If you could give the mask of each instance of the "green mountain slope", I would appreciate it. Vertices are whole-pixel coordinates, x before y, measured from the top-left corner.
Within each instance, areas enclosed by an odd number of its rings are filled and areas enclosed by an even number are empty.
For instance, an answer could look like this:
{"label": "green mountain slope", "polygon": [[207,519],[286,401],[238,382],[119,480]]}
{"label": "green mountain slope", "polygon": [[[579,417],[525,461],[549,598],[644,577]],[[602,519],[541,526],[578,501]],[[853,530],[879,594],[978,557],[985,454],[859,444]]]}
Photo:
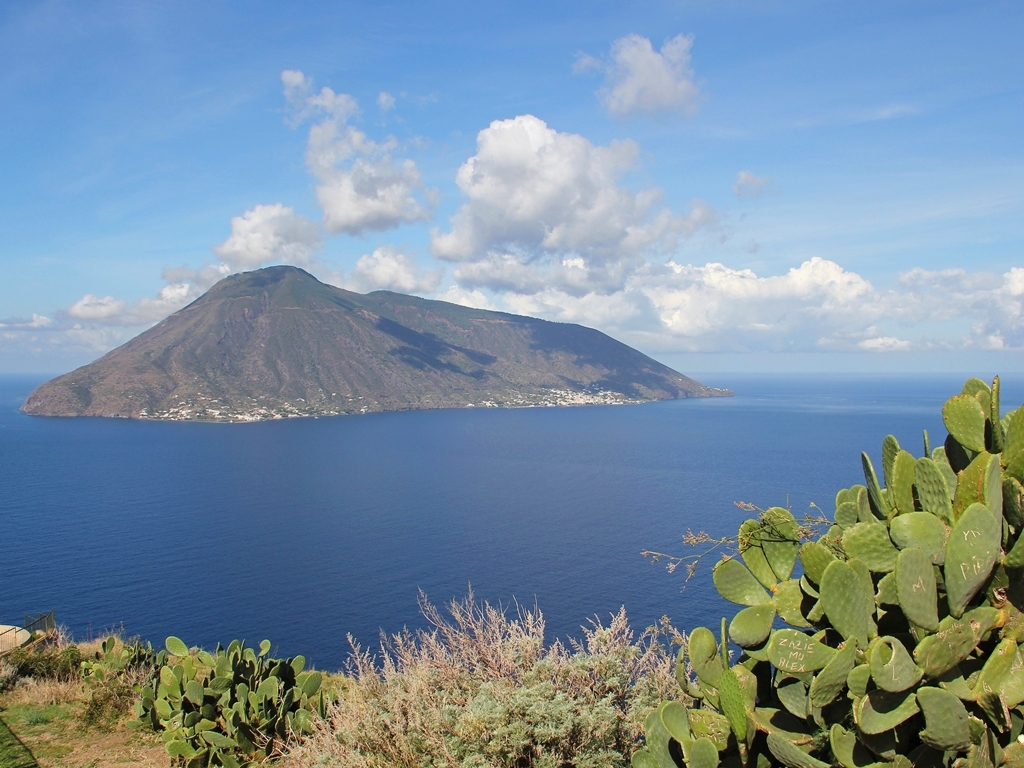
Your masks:
{"label": "green mountain slope", "polygon": [[227,277],[194,302],[93,363],[44,383],[29,396],[22,410],[33,415],[236,420],[251,420],[289,416],[492,405],[503,406],[643,401],[732,394],[726,390],[708,388],[596,330],[381,291],[363,295],[328,286],[297,267],[277,266]]}

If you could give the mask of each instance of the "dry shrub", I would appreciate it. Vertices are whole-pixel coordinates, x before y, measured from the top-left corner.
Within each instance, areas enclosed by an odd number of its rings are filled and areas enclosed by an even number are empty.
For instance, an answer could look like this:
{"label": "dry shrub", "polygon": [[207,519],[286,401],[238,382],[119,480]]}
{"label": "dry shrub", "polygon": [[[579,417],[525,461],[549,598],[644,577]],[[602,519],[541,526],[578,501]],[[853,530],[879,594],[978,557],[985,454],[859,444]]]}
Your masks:
{"label": "dry shrub", "polygon": [[627,764],[647,712],[677,688],[673,675],[674,655],[666,641],[679,637],[666,622],[635,639],[622,608],[608,626],[592,621],[581,642],[544,644],[544,620],[540,611],[519,609],[515,618],[488,604],[478,605],[471,594],[464,600],[450,603],[447,618],[421,594],[420,608],[433,629],[383,637],[379,660],[355,646],[349,662],[348,681],[316,734],[295,750],[288,761],[294,765],[336,765],[348,768],[492,768],[553,768],[570,765],[582,768]]}
{"label": "dry shrub", "polygon": [[4,695],[4,706],[19,705],[29,705],[39,707],[71,703],[84,700],[86,695],[81,680],[71,679],[36,678],[21,678],[12,689]]}
{"label": "dry shrub", "polygon": [[9,688],[14,686],[18,679],[18,671],[16,667],[9,665],[0,658],[0,694]]}

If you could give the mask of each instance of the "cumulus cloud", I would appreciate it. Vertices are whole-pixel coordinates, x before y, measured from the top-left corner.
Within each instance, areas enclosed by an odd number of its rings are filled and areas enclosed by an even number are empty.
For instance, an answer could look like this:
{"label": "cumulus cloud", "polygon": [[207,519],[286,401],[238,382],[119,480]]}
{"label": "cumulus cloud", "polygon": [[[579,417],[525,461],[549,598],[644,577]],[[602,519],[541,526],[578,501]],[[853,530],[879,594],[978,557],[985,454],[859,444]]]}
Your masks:
{"label": "cumulus cloud", "polygon": [[328,87],[323,87],[319,93],[312,93],[312,79],[297,70],[284,70],[281,75],[285,98],[292,108],[292,114],[289,119],[290,125],[296,126],[312,115],[323,113],[338,121],[345,121],[359,112],[358,102],[348,94],[338,94]]}
{"label": "cumulus cloud", "polygon": [[690,63],[693,37],[681,34],[665,42],[660,51],[655,51],[650,39],[632,33],[612,43],[609,62],[581,53],[574,66],[575,73],[596,70],[605,73],[605,86],[597,93],[603,105],[610,114],[617,116],[627,116],[639,113],[679,112],[689,114],[696,111],[699,92]]}
{"label": "cumulus cloud", "polygon": [[733,191],[737,198],[744,199],[755,199],[761,197],[766,187],[771,184],[771,179],[767,177],[759,177],[748,170],[742,170],[738,174],[736,183],[732,187]]}
{"label": "cumulus cloud", "polygon": [[231,272],[226,265],[209,265],[201,270],[192,270],[185,268],[164,271],[164,280],[168,282],[153,297],[146,297],[130,303],[112,296],[98,296],[86,294],[63,312],[69,318],[91,324],[131,327],[150,325],[166,317],[197,298],[217,280]]}
{"label": "cumulus cloud", "polygon": [[[761,276],[749,269],[735,269],[719,263],[685,264],[672,260],[662,263],[648,261],[631,271],[616,290],[581,293],[522,276],[516,279],[524,288],[509,287],[497,293],[501,306],[514,312],[596,327],[650,351],[793,351],[844,350],[882,353],[934,349],[1024,349],[1024,269],[1014,268],[1002,275],[960,270],[929,271],[917,268],[902,274],[893,288],[879,288],[860,275],[824,258],[814,257],[780,275]],[[451,291],[464,290],[462,279]]]}
{"label": "cumulus cloud", "polygon": [[394,96],[387,92],[380,92],[377,99],[378,108],[385,112],[392,110],[395,106],[396,101]]}
{"label": "cumulus cloud", "polygon": [[932,317],[937,321],[945,322],[962,318],[971,318],[970,337],[974,345],[991,349],[1024,348],[1024,268],[1014,267],[1002,275],[986,272],[970,273],[963,269],[929,270],[917,268],[902,273],[899,278],[900,285],[915,304],[926,305]]}
{"label": "cumulus cloud", "polygon": [[761,277],[749,269],[736,270],[715,262],[700,266],[673,262],[644,264],[627,278],[619,290],[604,295],[593,293],[576,297],[554,288],[508,297],[505,301],[518,310],[561,320],[594,324],[663,345],[669,349],[716,350],[781,349],[795,343],[803,347],[813,347],[830,334],[861,323],[865,313],[876,318],[883,307],[880,295],[867,280],[829,260],[814,258],[780,276]]}
{"label": "cumulus cloud", "polygon": [[862,340],[856,344],[858,347],[865,350],[882,352],[897,351],[907,351],[913,348],[911,342],[894,337],[888,336],[880,336]]}
{"label": "cumulus cloud", "polygon": [[240,216],[231,218],[231,235],[225,242],[214,248],[214,252],[233,270],[256,268],[268,263],[277,262],[299,265],[307,265],[321,244],[319,229],[316,223],[304,216],[296,215],[293,208],[277,203],[270,205],[257,205]]}
{"label": "cumulus cloud", "polygon": [[620,284],[628,271],[642,262],[644,252],[670,250],[679,239],[716,223],[714,208],[701,200],[694,201],[688,214],[678,215],[661,205],[661,190],[652,189],[632,192],[620,184],[621,177],[638,163],[638,147],[629,140],[598,147],[580,135],[555,131],[536,116],[526,115],[494,122],[477,135],[477,153],[461,166],[455,179],[467,200],[451,219],[450,231],[431,230],[431,252],[439,258],[460,263],[456,276],[460,283],[473,287],[531,290],[540,284],[557,284],[576,292]]}
{"label": "cumulus cloud", "polygon": [[405,293],[431,293],[437,289],[442,276],[440,271],[421,271],[411,259],[396,248],[386,246],[376,249],[373,253],[362,256],[357,262],[347,286],[357,291],[364,292],[381,289]]}
{"label": "cumulus cloud", "polygon": [[359,235],[369,231],[384,231],[409,222],[428,219],[436,193],[425,188],[414,161],[407,159],[393,159],[392,154],[399,146],[392,137],[378,144],[347,122],[359,109],[355,99],[345,94],[337,94],[325,87],[318,93],[313,93],[311,80],[298,70],[285,70],[282,74],[285,96],[294,111],[289,123],[294,126],[313,116],[320,118],[310,129],[306,155],[306,165],[318,181],[316,196],[323,212],[324,227],[330,232]]}
{"label": "cumulus cloud", "polygon": [[497,308],[481,290],[467,290],[457,285],[453,285],[435,296],[436,299],[477,309],[482,309],[493,310]]}
{"label": "cumulus cloud", "polygon": [[49,327],[54,323],[52,318],[42,315],[33,313],[31,318],[10,317],[0,321],[0,329],[6,329],[7,334],[13,332],[20,330],[34,330]]}
{"label": "cumulus cloud", "polygon": [[80,320],[95,321],[103,321],[121,314],[126,307],[126,303],[111,296],[98,297],[92,294],[86,294],[66,310],[70,316]]}

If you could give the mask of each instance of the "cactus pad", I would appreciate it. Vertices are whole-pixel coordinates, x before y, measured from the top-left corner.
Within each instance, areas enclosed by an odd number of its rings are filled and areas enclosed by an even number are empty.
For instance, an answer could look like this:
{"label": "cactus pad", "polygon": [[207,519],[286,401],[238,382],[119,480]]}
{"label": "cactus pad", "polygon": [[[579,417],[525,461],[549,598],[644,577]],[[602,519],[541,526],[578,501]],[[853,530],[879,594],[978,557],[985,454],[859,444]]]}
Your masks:
{"label": "cactus pad", "polygon": [[899,548],[915,547],[925,552],[933,564],[943,565],[948,534],[948,528],[939,518],[927,512],[912,512],[893,519],[890,525],[889,535],[893,543]]}
{"label": "cactus pad", "polygon": [[728,601],[748,606],[760,605],[770,602],[770,597],[755,577],[739,560],[729,559],[718,562],[713,571],[713,581],[720,594]]}
{"label": "cactus pad", "polygon": [[858,559],[865,563],[872,572],[881,573],[886,573],[891,571],[895,568],[897,552],[890,538],[887,526],[880,522],[857,523],[857,525],[845,530],[842,537],[843,547],[849,557]]}
{"label": "cactus pad", "polygon": [[776,696],[786,710],[797,718],[804,719],[810,715],[810,711],[807,686],[803,681],[795,678],[783,679],[776,677]]}
{"label": "cactus pad", "polygon": [[686,707],[681,703],[674,701],[665,702],[659,707],[658,712],[663,726],[669,735],[681,744],[693,740],[690,730]]}
{"label": "cactus pad", "polygon": [[904,614],[912,624],[932,633],[940,628],[937,608],[937,592],[935,576],[931,559],[925,552],[915,547],[910,547],[900,552],[895,573],[896,588],[899,604]]}
{"label": "cactus pad", "polygon": [[988,577],[1000,553],[1002,527],[989,508],[982,504],[973,504],[960,517],[950,534],[945,557],[944,576],[950,613],[954,617],[962,616],[966,607]]}
{"label": "cactus pad", "polygon": [[928,677],[935,678],[952,669],[967,657],[977,644],[981,636],[977,633],[984,628],[979,621],[976,629],[969,621],[948,616],[939,622],[939,629],[935,634],[924,638],[917,646],[914,652],[915,661],[923,669]]}
{"label": "cactus pad", "polygon": [[733,642],[743,648],[753,648],[761,645],[768,639],[776,613],[774,606],[768,604],[766,605],[748,607],[738,612],[729,625],[729,635]]}
{"label": "cactus pad", "polygon": [[916,461],[912,454],[902,449],[895,457],[892,482],[890,487],[894,504],[899,514],[904,514],[915,511],[914,492]]}
{"label": "cactus pad", "polygon": [[815,758],[803,751],[791,742],[776,733],[769,733],[767,740],[768,747],[774,757],[788,768],[830,768],[829,764]]}
{"label": "cactus pad", "polygon": [[984,451],[986,446],[985,439],[985,424],[988,414],[978,399],[971,395],[959,395],[948,400],[942,409],[943,421],[948,431],[961,445],[969,450],[976,452]]}
{"label": "cactus pad", "polygon": [[671,702],[663,702],[659,708],[649,713],[645,721],[645,738],[649,755],[654,761],[658,768],[676,768],[674,761],[669,750],[671,736],[665,728],[662,722],[661,716],[662,710]]}
{"label": "cactus pad", "polygon": [[844,768],[868,768],[873,765],[879,768],[884,764],[878,763],[877,757],[866,748],[858,739],[856,733],[848,731],[839,724],[834,724],[829,731],[829,741],[833,754],[840,765]]}
{"label": "cactus pad", "polygon": [[1024,536],[1021,536],[1004,558],[1004,565],[1008,568],[1020,568],[1024,567]]}
{"label": "cactus pad", "polygon": [[799,526],[790,511],[780,507],[771,507],[762,516],[762,529],[761,540],[765,555],[779,581],[784,581],[790,578],[800,550],[800,537]]}
{"label": "cactus pad", "polygon": [[952,523],[952,509],[951,502],[953,495],[948,486],[945,473],[941,470],[939,463],[928,457],[922,457],[916,461],[915,472],[915,482],[920,503],[923,510],[932,514],[948,524]]}
{"label": "cactus pad", "polygon": [[907,691],[895,693],[876,689],[867,693],[854,707],[854,716],[859,729],[866,734],[879,734],[892,730],[919,712],[915,694]]}
{"label": "cactus pad", "polygon": [[839,694],[846,685],[848,675],[853,669],[856,658],[856,644],[848,641],[813,679],[809,691],[809,699],[812,706],[822,707],[832,702]]}
{"label": "cactus pad", "polygon": [[187,645],[181,640],[175,636],[166,637],[165,647],[168,653],[173,656],[184,657],[189,656],[189,650]]}
{"label": "cactus pad", "polygon": [[1018,529],[1024,526],[1024,487],[1016,477],[1004,475],[1003,480],[1003,511],[1008,523]]}
{"label": "cactus pad", "polygon": [[779,616],[789,625],[802,628],[811,628],[811,623],[803,616],[802,607],[804,599],[804,594],[799,581],[795,579],[790,579],[779,584],[773,599],[773,605]]}
{"label": "cactus pad", "polygon": [[854,501],[847,501],[837,505],[834,518],[837,525],[843,528],[848,528],[860,521],[860,514],[859,505]]}
{"label": "cactus pad", "polygon": [[805,575],[815,583],[820,585],[822,577],[827,566],[836,559],[826,546],[814,541],[804,543],[800,551],[800,557],[804,570]]}
{"label": "cactus pad", "polygon": [[883,479],[886,487],[891,488],[893,484],[896,457],[901,449],[896,437],[890,434],[885,437],[882,444],[882,459]]}
{"label": "cactus pad", "polygon": [[975,695],[979,697],[986,693],[996,694],[997,699],[1002,699],[1001,703],[1008,707],[1013,707],[1024,701],[1024,663],[1015,640],[1005,637],[989,656],[974,684]]}
{"label": "cactus pad", "polygon": [[721,752],[727,749],[731,730],[728,720],[722,715],[708,709],[693,709],[688,714],[691,731],[696,739],[701,738],[709,738]]}
{"label": "cactus pad", "polygon": [[708,628],[698,627],[691,632],[688,639],[688,653],[691,665],[701,682],[711,686],[716,686],[720,677],[723,667],[714,635]]}
{"label": "cactus pad", "polygon": [[925,719],[926,728],[920,733],[922,741],[932,747],[941,751],[952,750],[966,750],[970,745],[970,734],[968,722],[968,713],[962,702],[955,695],[939,688],[924,686],[917,691],[917,700]]}
{"label": "cactus pad", "polygon": [[[992,465],[993,460],[998,466],[999,457],[983,452],[978,454],[958,476],[958,483],[953,502],[953,515],[955,520],[973,503],[984,503],[991,506],[989,496],[992,489],[992,473],[995,469]],[[1001,478],[999,485],[1001,498]]]}
{"label": "cactus pad", "polygon": [[853,639],[866,649],[870,639],[875,633],[874,611],[875,607],[874,594],[854,568],[848,562],[836,560],[827,567],[822,578],[820,594],[825,613],[833,627],[847,640]]}
{"label": "cactus pad", "polygon": [[883,493],[879,484],[878,479],[873,466],[867,453],[862,452],[861,456],[862,460],[862,464],[871,510],[876,518],[885,519],[890,511],[890,506],[887,496]]}
{"label": "cactus pad", "polygon": [[892,637],[881,637],[878,642],[872,644],[870,655],[870,664],[871,676],[878,687],[882,690],[894,693],[905,691],[915,685],[923,676],[923,671],[916,665],[908,652],[901,642]]}
{"label": "cactus pad", "polygon": [[805,634],[791,628],[773,631],[768,647],[768,658],[775,667],[786,672],[796,674],[815,671],[826,666],[837,651]]}
{"label": "cactus pad", "polygon": [[722,711],[729,723],[730,728],[735,735],[738,742],[745,742],[747,734],[747,715],[744,702],[745,696],[735,672],[731,669],[725,669],[720,677],[718,686],[719,692],[719,699]]}
{"label": "cactus pad", "polygon": [[703,737],[694,741],[689,750],[689,758],[687,762],[689,768],[716,768],[719,764],[719,754],[717,746],[708,738]]}
{"label": "cactus pad", "polygon": [[764,588],[773,589],[778,580],[768,560],[762,543],[765,536],[764,527],[761,521],[753,519],[749,519],[741,523],[738,534],[738,548],[743,562]]}

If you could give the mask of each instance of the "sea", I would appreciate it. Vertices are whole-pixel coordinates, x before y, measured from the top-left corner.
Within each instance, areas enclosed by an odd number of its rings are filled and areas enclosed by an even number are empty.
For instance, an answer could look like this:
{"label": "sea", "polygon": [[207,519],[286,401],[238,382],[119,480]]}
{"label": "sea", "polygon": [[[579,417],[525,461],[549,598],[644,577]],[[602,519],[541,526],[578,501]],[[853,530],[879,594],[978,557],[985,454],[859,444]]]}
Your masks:
{"label": "sea", "polygon": [[[28,417],[17,409],[43,376],[0,376],[0,623],[20,624],[25,614],[52,610],[75,638],[97,637],[112,629],[162,645],[169,634],[208,648],[235,638],[272,641],[279,656],[304,655],[320,669],[342,669],[355,644],[374,652],[384,635],[427,627],[417,602],[421,594],[438,606],[472,595],[510,612],[540,608],[549,640],[579,638],[591,621],[607,622],[623,605],[637,633],[666,616],[680,629],[712,626],[736,612],[712,588],[710,569],[718,553],[705,556],[692,580],[640,554],[644,549],[682,556],[699,553],[682,541],[688,529],[724,538],[752,513],[738,505],[789,507],[795,515],[833,513],[836,490],[863,481],[859,452],[866,450],[880,468],[881,441],[890,432],[916,456],[922,453],[924,429],[936,446],[945,438],[940,406],[959,390],[966,376],[697,375],[704,384],[734,389],[735,397],[679,400],[640,405],[419,411],[234,424]],[[1003,381],[1004,410],[1024,400],[1024,378]]]}

